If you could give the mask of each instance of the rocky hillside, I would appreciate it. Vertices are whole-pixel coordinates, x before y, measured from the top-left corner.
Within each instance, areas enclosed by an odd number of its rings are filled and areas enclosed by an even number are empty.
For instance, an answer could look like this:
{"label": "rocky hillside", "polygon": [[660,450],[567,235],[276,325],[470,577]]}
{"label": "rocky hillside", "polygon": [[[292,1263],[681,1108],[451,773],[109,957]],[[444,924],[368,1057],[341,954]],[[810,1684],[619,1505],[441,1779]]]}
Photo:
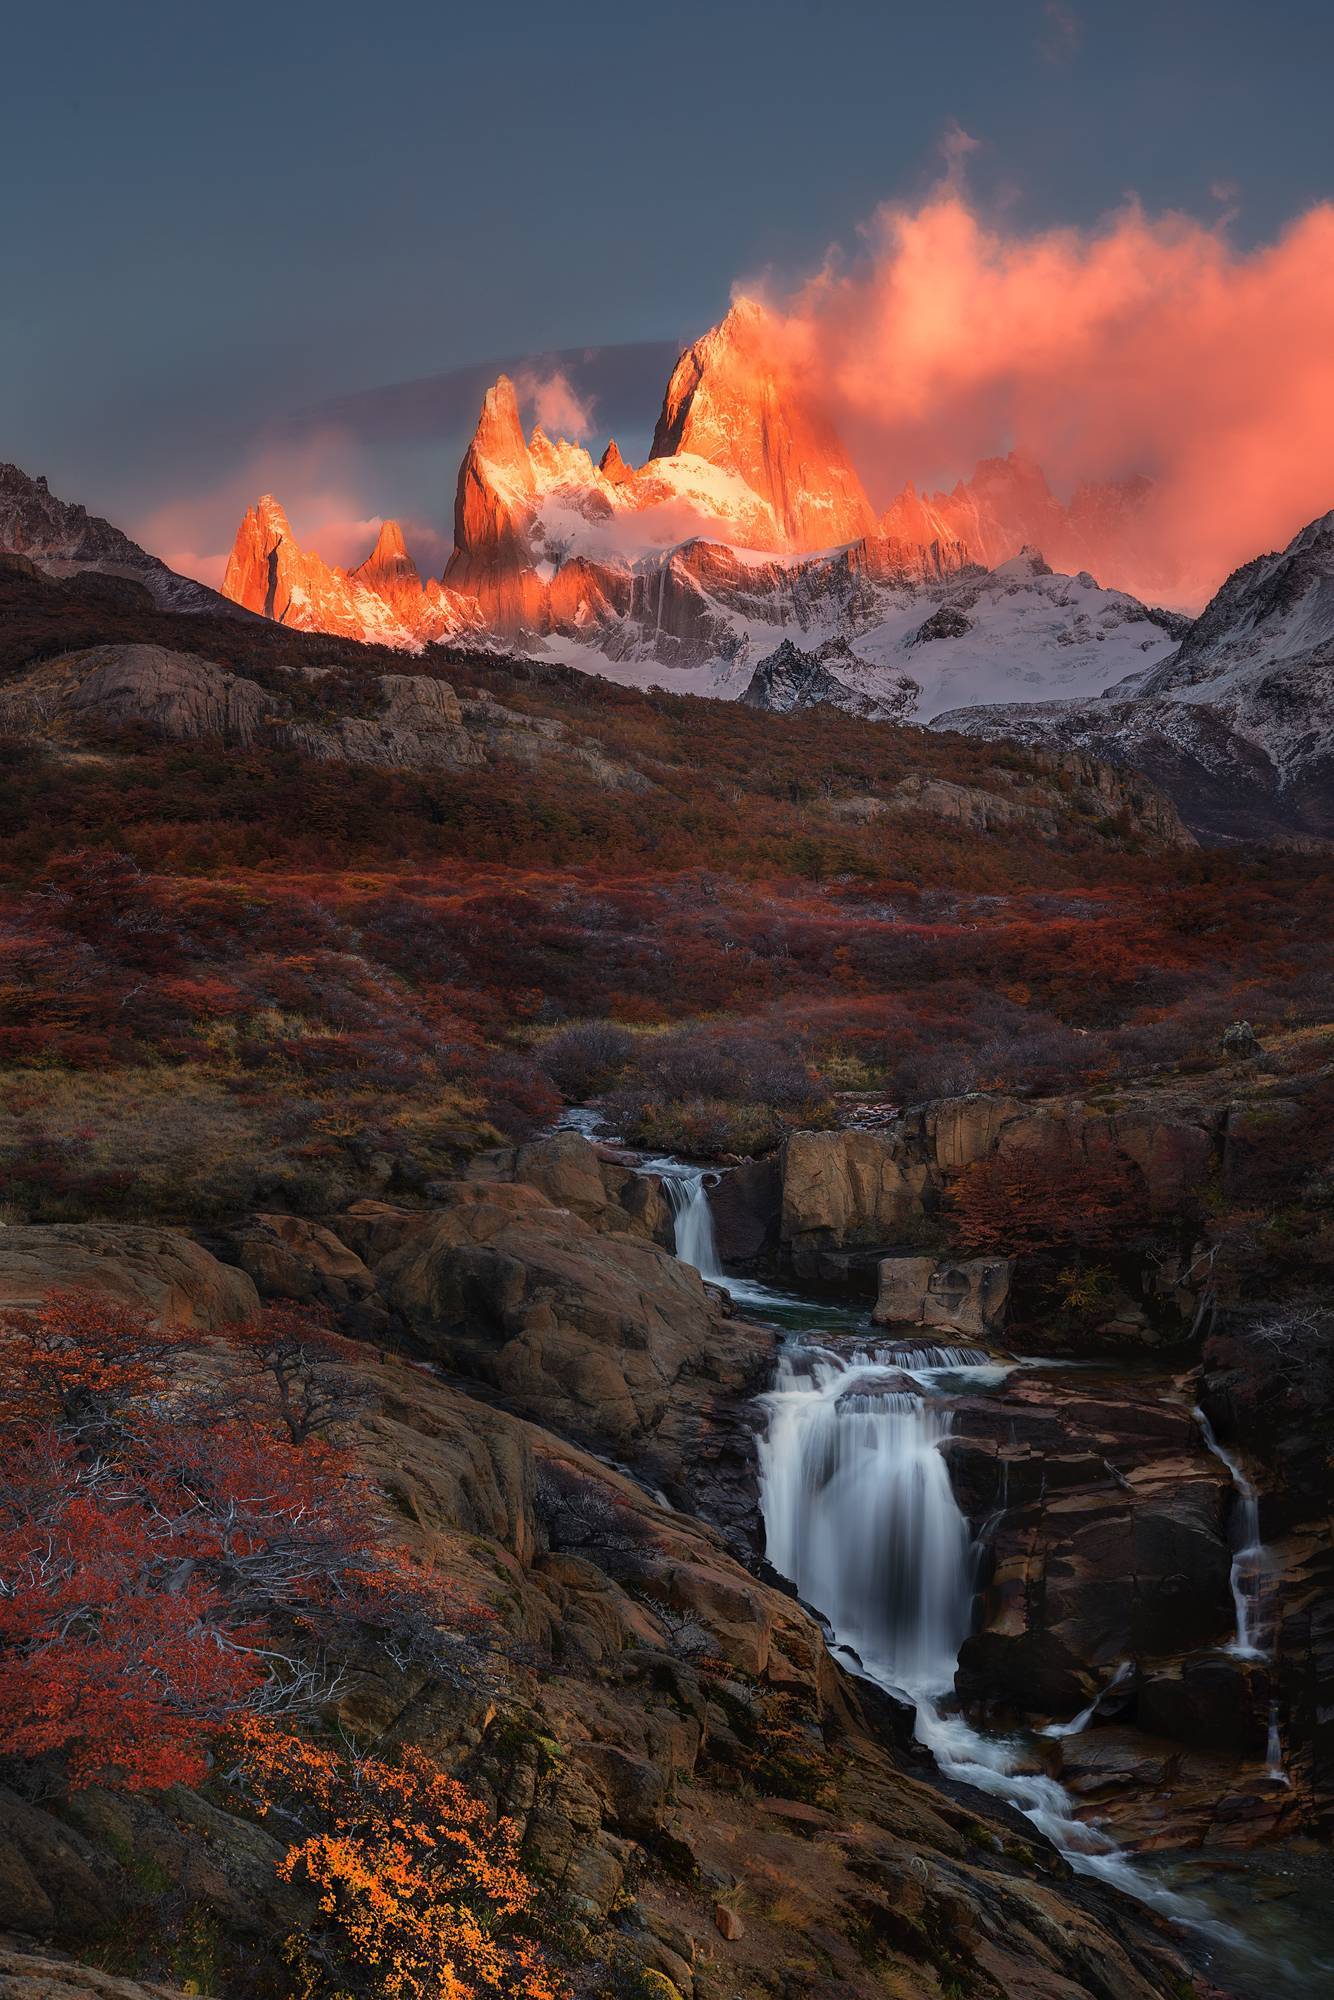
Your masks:
{"label": "rocky hillside", "polygon": [[[213,658],[196,650],[200,626],[185,619],[153,621],[143,600],[92,605],[20,558],[0,559],[0,585],[14,614],[7,636],[16,661],[0,688],[0,726],[13,735],[59,744],[106,731],[142,728],[162,741],[290,750],[305,758],[400,771],[471,771],[480,779],[506,766],[541,764],[589,786],[668,798],[659,759],[616,747],[619,703],[645,700],[599,690],[580,676],[477,656],[433,654],[416,675],[381,670],[400,663],[391,648],[377,655],[359,646],[336,664],[318,639],[286,638],[260,623],[215,644]],[[1189,838],[1164,801],[1143,783],[1085,758],[1030,757],[1019,767],[966,753],[966,772],[946,745],[916,730],[896,732],[861,745],[869,783],[839,783],[823,812],[831,828],[868,828],[886,812],[1008,824],[1050,841],[1070,816],[1107,838],[1182,845]],[[59,647],[65,632],[80,640],[105,631],[109,643]],[[922,779],[939,774],[945,790],[922,790]],[[765,772],[756,764],[749,783],[766,788]],[[129,641],[120,634],[138,631],[153,638]],[[489,678],[505,695],[499,700],[484,683]],[[462,681],[461,697],[445,673]]]}
{"label": "rocky hillside", "polygon": [[236,612],[229,599],[172,570],[103,518],[90,515],[83,506],[61,501],[51,493],[44,477],[31,478],[13,464],[0,464],[0,551],[24,556],[54,578],[93,573],[143,584],[159,607],[176,612]]}
{"label": "rocky hillside", "polygon": [[[381,1757],[421,1751],[515,1824],[522,1866],[538,1885],[544,1943],[575,1992],[705,2000],[793,1992],[929,2000],[952,1987],[994,2000],[1154,2000],[1188,1976],[1166,1933],[1134,1905],[1072,1875],[1020,1819],[936,1782],[893,1705],[834,1665],[817,1624],[790,1596],[736,1561],[717,1530],[683,1509],[725,1475],[738,1394],[763,1366],[769,1337],[721,1314],[697,1278],[651,1241],[652,1213],[625,1207],[623,1180],[569,1148],[516,1163],[526,1178],[461,1183],[443,1206],[410,1212],[368,1203],[314,1225],[275,1215],[251,1217],[213,1256],[169,1233],[18,1230],[0,1243],[0,1283],[14,1300],[95,1267],[89,1280],[200,1330],[174,1349],[183,1370],[226,1368],[225,1321],[256,1298],[322,1300],[376,1334],[377,1345],[323,1366],[321,1393],[337,1397],[342,1445],[379,1493],[396,1542],[434,1563],[485,1612],[483,1642],[447,1677],[363,1643],[348,1657],[327,1718]],[[259,1818],[222,1762],[206,1780],[163,1793],[44,1786],[0,1790],[0,1926],[25,1945],[2,1962],[12,1993],[63,1993],[70,1975],[35,1962],[53,1947],[138,1978],[239,1997],[281,1940],[314,1925],[310,1892],[281,1878],[283,1823]],[[98,1973],[84,1989],[108,1998],[136,1992]],[[618,1456],[626,1470],[568,1440],[571,1431]],[[386,1354],[396,1326],[417,1360]]]}
{"label": "rocky hillside", "polygon": [[1328,747],[1334,704],[1334,513],[1311,522],[1283,552],[1258,558],[1231,575],[1177,649],[1156,665],[1108,688],[1097,702],[1052,702],[958,709],[936,716],[933,727],[1063,748],[1081,748],[1142,770],[1173,795],[1192,827],[1215,839],[1283,832],[1334,838],[1334,776]]}

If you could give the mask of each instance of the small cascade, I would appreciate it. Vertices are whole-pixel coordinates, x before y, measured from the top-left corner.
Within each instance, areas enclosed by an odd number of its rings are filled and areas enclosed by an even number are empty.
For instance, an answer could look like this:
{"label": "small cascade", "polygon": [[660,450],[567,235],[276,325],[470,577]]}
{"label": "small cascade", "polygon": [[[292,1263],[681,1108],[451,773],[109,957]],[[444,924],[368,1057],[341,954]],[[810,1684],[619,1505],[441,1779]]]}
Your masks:
{"label": "small cascade", "polygon": [[1089,1704],[1067,1723],[1047,1725],[1038,1732],[1043,1737],[1058,1739],[1065,1739],[1080,1735],[1090,1724],[1105,1700],[1128,1680],[1134,1672],[1134,1664],[1130,1661],[1123,1661],[1117,1667],[1110,1681],[1097,1693]]}
{"label": "small cascade", "polygon": [[873,1356],[880,1365],[897,1369],[930,1386],[935,1376],[966,1376],[977,1387],[993,1386],[1000,1383],[1015,1367],[1015,1362],[996,1359],[985,1351],[977,1348],[917,1343],[885,1345],[877,1343]]}
{"label": "small cascade", "polygon": [[673,1210],[675,1250],[681,1261],[693,1266],[703,1278],[713,1283],[723,1283],[724,1276],[717,1250],[707,1188],[718,1183],[717,1171],[688,1165],[672,1158],[656,1158],[643,1161],[637,1171],[660,1177]]}
{"label": "small cascade", "polygon": [[1278,1705],[1276,1701],[1270,1704],[1268,1725],[1265,1774],[1270,1781],[1286,1788],[1291,1788],[1291,1780],[1284,1767],[1281,1736],[1278,1718]]}
{"label": "small cascade", "polygon": [[1208,1450],[1224,1465],[1230,1475],[1237,1498],[1236,1512],[1238,1523],[1230,1577],[1236,1622],[1235,1637],[1226,1650],[1235,1657],[1259,1661],[1270,1656],[1263,1640],[1264,1595],[1270,1572],[1269,1560],[1260,1536],[1258,1493],[1238,1460],[1221,1446],[1205,1413],[1197,1406],[1192,1412]]}

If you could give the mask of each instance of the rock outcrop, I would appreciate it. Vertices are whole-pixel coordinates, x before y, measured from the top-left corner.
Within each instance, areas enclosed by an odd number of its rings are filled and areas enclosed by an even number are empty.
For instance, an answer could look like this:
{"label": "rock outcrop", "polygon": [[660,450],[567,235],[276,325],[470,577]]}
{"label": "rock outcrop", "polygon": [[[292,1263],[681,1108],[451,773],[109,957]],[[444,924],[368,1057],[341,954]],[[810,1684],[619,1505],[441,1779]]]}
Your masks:
{"label": "rock outcrop", "polygon": [[699,1417],[700,1405],[725,1389],[741,1391],[768,1351],[768,1335],[724,1316],[694,1270],[634,1230],[608,1231],[551,1202],[535,1184],[459,1182],[445,1205],[409,1222],[402,1242],[374,1267],[386,1300],[449,1367],[489,1382],[515,1407],[623,1454],[652,1446],[677,1481],[684,1475],[683,1441]]}
{"label": "rock outcrop", "polygon": [[1013,1272],[1011,1259],[971,1259],[939,1260],[933,1257],[897,1257],[880,1260],[878,1271],[878,1293],[872,1317],[876,1324],[923,1327],[983,1342],[1003,1332]]}
{"label": "rock outcrop", "polygon": [[428,772],[482,766],[499,758],[531,763],[550,757],[571,761],[605,785],[643,788],[644,780],[590,743],[581,742],[557,719],[527,714],[484,695],[461,701],[451,684],[433,675],[386,674],[367,681],[355,713],[339,713],[347,693],[336,686],[328,702],[320,703],[322,673],[289,676],[290,694],[279,693],[206,659],[152,645],[103,645],[40,663],[0,690],[0,729],[61,741],[92,727],[141,725],[168,742],[216,738],[229,746],[291,749],[321,761]]}
{"label": "rock outcrop", "polygon": [[250,1318],[259,1306],[255,1285],[244,1272],[222,1263],[184,1233],[173,1229],[104,1223],[12,1226],[0,1229],[0,1310],[37,1307],[52,1289],[84,1290],[147,1308],[171,1325],[209,1331]]}

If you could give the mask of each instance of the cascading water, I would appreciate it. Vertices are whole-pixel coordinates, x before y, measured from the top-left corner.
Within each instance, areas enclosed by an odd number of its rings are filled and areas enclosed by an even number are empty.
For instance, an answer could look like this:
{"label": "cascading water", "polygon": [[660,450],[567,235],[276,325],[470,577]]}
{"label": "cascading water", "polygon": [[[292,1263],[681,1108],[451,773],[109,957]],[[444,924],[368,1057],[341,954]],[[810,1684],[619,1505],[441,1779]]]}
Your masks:
{"label": "cascading water", "polygon": [[717,1251],[707,1186],[718,1179],[716,1171],[690,1166],[671,1158],[643,1160],[638,1172],[659,1176],[672,1206],[676,1255],[682,1262],[692,1265],[708,1282],[721,1283],[724,1276]]}
{"label": "cascading water", "polygon": [[1098,1693],[1089,1704],[1067,1723],[1049,1725],[1037,1732],[1045,1737],[1055,1739],[1066,1739],[1080,1735],[1088,1727],[1103,1704],[1115,1690],[1125,1684],[1134,1672],[1133,1662],[1125,1661],[1118,1665],[1110,1681]]}
{"label": "cascading water", "polygon": [[956,1506],[938,1444],[948,1431],[948,1415],[897,1386],[902,1380],[865,1355],[846,1366],[835,1354],[789,1349],[780,1356],[775,1384],[767,1399],[770,1425],[758,1448],[768,1557],[828,1619],[842,1642],[856,1652],[869,1674],[924,1694],[942,1694],[952,1685],[958,1649],[968,1629],[972,1593],[967,1525]]}
{"label": "cascading water", "polygon": [[1010,1803],[1028,1817],[1079,1872],[1095,1875],[1184,1921],[1199,1923],[1203,1912],[1142,1872],[1103,1834],[1077,1820],[1070,1797],[1056,1780],[1031,1770],[1031,1757],[1020,1743],[984,1737],[945,1705],[952,1694],[957,1654],[970,1626],[974,1544],[954,1497],[939,1446],[949,1433],[949,1410],[938,1398],[903,1391],[904,1371],[923,1383],[933,1371],[920,1353],[858,1352],[847,1359],[828,1349],[793,1343],[782,1350],[767,1403],[768,1429],[759,1442],[760,1497],[769,1559],[830,1622],[837,1647],[854,1655],[867,1675],[915,1702],[917,1735],[949,1776]]}
{"label": "cascading water", "polygon": [[1221,1446],[1204,1411],[1196,1406],[1193,1413],[1206,1447],[1228,1470],[1236,1494],[1238,1528],[1230,1575],[1236,1622],[1235,1637],[1226,1650],[1237,1658],[1261,1660],[1269,1656],[1263,1640],[1263,1600],[1269,1576],[1269,1560],[1260,1535],[1258,1493],[1238,1460]]}
{"label": "cascading water", "polygon": [[[767,1403],[768,1429],[758,1443],[761,1505],[769,1560],[830,1623],[838,1649],[852,1654],[867,1675],[915,1702],[917,1736],[949,1777],[1005,1801],[1025,1815],[1078,1872],[1097,1877],[1216,1939],[1240,1942],[1197,1904],[1137,1869],[1105,1834],[1077,1820],[1070,1797],[1056,1780],[1036,1772],[1022,1743],[984,1737],[945,1706],[952,1694],[958,1653],[971,1621],[976,1546],[954,1498],[940,1445],[950,1434],[949,1408],[933,1392],[952,1376],[985,1388],[1001,1380],[1016,1363],[997,1363],[979,1350],[922,1345],[842,1356],[798,1339],[782,1348]],[[668,1158],[641,1161],[638,1171],[659,1175],[673,1207],[676,1255],[740,1300],[785,1318],[797,1307],[811,1325],[809,1305],[763,1285],[726,1279],[718,1256],[707,1194],[708,1171]],[[1121,1667],[1090,1709],[1054,1734],[1075,1734],[1125,1674]]]}

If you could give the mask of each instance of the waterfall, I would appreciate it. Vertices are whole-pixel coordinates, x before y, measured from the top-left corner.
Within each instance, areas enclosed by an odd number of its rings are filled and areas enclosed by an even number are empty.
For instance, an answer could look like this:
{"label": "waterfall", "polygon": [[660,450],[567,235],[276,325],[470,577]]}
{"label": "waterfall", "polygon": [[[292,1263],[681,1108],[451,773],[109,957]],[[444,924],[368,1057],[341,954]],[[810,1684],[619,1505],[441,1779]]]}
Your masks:
{"label": "waterfall", "polygon": [[1034,1771],[1031,1753],[1020,1741],[984,1737],[950,1709],[958,1650],[970,1627],[973,1584],[973,1541],[953,1495],[940,1444],[950,1435],[949,1409],[939,1396],[906,1392],[896,1356],[859,1352],[846,1359],[827,1348],[796,1344],[780,1351],[772,1390],[764,1397],[768,1427],[758,1443],[760,1498],[769,1560],[830,1623],[835,1649],[852,1654],[866,1675],[916,1703],[916,1734],[948,1776],[1005,1801],[1025,1815],[1079,1872],[1098,1877],[1182,1921],[1204,1924],[1204,1912],[1136,1868],[1104,1833],[1077,1820],[1072,1800],[1056,1779]]}
{"label": "waterfall", "polygon": [[1284,1768],[1281,1737],[1278,1718],[1278,1702],[1271,1702],[1269,1713],[1266,1754],[1266,1776],[1273,1782],[1287,1788],[1291,1787],[1291,1780]]}
{"label": "waterfall", "polygon": [[1261,1630],[1262,1598],[1269,1571],[1267,1555],[1260,1536],[1258,1493],[1238,1460],[1221,1446],[1205,1413],[1198,1406],[1192,1411],[1208,1450],[1226,1467],[1236,1492],[1239,1527],[1229,1576],[1235,1611],[1235,1637],[1226,1650],[1237,1658],[1257,1660],[1269,1657],[1265,1648],[1259,1641]]}
{"label": "waterfall", "polygon": [[724,1276],[717,1251],[707,1191],[711,1179],[715,1185],[719,1177],[715,1170],[692,1167],[672,1158],[656,1158],[643,1161],[637,1171],[660,1177],[672,1207],[676,1256],[699,1272],[703,1279],[720,1284]]}
{"label": "waterfall", "polygon": [[968,1630],[972,1592],[969,1531],[951,1492],[947,1469],[937,1447],[948,1431],[948,1413],[901,1389],[902,1377],[860,1354],[850,1366],[830,1352],[789,1349],[780,1356],[775,1384],[767,1399],[769,1430],[758,1446],[768,1558],[827,1617],[841,1641],[855,1651],[870,1674],[916,1692],[940,1694],[952,1687],[958,1648]]}

